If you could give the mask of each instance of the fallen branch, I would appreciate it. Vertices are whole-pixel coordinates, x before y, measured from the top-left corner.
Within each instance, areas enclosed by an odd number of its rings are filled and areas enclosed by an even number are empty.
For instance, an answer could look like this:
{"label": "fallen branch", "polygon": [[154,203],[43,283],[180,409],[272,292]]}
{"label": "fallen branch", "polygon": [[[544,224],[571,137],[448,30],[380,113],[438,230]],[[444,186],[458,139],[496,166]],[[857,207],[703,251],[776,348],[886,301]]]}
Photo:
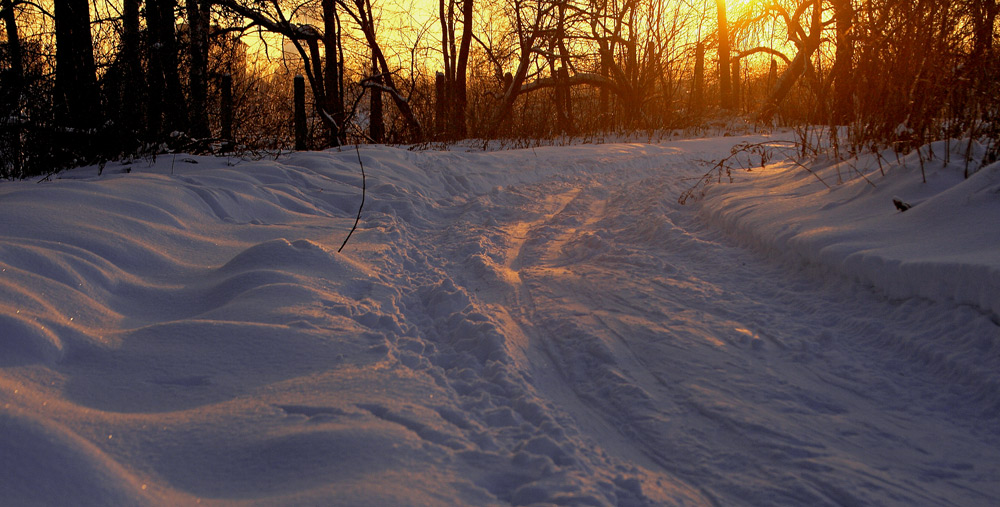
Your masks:
{"label": "fallen branch", "polygon": [[[736,169],[750,172],[756,167],[749,164],[751,157],[759,157],[760,163],[758,167],[763,168],[774,156],[773,152],[777,151],[790,161],[813,176],[827,188],[832,188],[816,172],[796,160],[786,152],[797,144],[793,141],[781,141],[771,140],[758,143],[743,142],[734,146],[729,155],[713,165],[711,169],[699,178],[695,184],[679,196],[678,203],[684,206],[690,199],[704,197],[709,186],[715,183],[722,183],[724,175],[732,184],[733,180],[732,171]],[[748,159],[746,167],[737,156],[746,155]],[[777,146],[780,144],[791,144],[788,148]],[[870,185],[875,185],[866,179]]]}
{"label": "fallen branch", "polygon": [[362,198],[357,215],[355,223],[342,244],[338,250],[338,253],[340,253],[357,227],[360,220],[361,215],[365,199],[366,191],[366,177],[362,160],[360,155],[360,151],[358,145],[356,145],[356,151],[361,169],[362,179]]}

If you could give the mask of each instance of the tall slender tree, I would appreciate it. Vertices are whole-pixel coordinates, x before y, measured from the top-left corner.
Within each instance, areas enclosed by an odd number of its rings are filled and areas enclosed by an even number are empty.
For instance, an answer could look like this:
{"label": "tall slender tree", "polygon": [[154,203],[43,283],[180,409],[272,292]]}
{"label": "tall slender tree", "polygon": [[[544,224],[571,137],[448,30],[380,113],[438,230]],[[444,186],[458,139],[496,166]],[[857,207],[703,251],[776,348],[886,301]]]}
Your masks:
{"label": "tall slender tree", "polygon": [[186,6],[188,25],[189,60],[188,76],[190,104],[190,134],[197,138],[206,138],[211,136],[209,125],[208,112],[208,69],[209,31],[212,0],[186,0]]}
{"label": "tall slender tree", "polygon": [[336,8],[335,0],[322,0],[322,5],[324,28],[323,38],[325,55],[324,87],[325,95],[324,109],[329,112],[333,121],[328,127],[330,145],[338,146],[346,142],[346,130],[344,126],[344,117],[343,46],[341,40],[342,29],[339,15]]}
{"label": "tall slender tree", "polygon": [[0,161],[0,176],[12,175],[18,177],[23,174],[21,133],[20,122],[20,110],[24,79],[24,67],[21,43],[16,19],[15,6],[13,0],[1,0],[0,5],[0,18],[4,20],[7,39],[7,45],[10,63],[10,69],[5,73],[0,73],[0,77],[7,84],[0,92],[0,115],[5,115],[14,119],[11,126],[11,130],[5,139],[0,139],[9,143],[6,150],[7,162]]}
{"label": "tall slender tree", "polygon": [[90,24],[89,4],[87,0],[55,0],[54,5],[56,40],[56,86],[55,90],[57,107],[62,124],[76,128],[93,128],[100,125],[100,101],[97,83]]}
{"label": "tall slender tree", "polygon": [[831,4],[834,11],[836,38],[835,63],[831,72],[833,81],[833,104],[832,111],[834,124],[843,124],[849,121],[851,117],[853,90],[852,70],[853,66],[854,44],[851,33],[854,20],[854,10],[851,0],[832,0]]}
{"label": "tall slender tree", "polygon": [[175,0],[146,0],[147,42],[148,60],[147,79],[149,87],[149,116],[148,121],[151,140],[160,140],[172,131],[185,131],[187,122],[187,105],[181,88],[175,27]]}
{"label": "tall slender tree", "polygon": [[[467,103],[467,85],[468,63],[473,35],[474,0],[439,0],[439,19],[442,31],[442,62],[444,70],[444,95],[439,99],[444,101],[445,120],[444,124],[445,138],[465,137],[467,131],[466,113]],[[456,44],[456,11],[459,7],[462,18],[462,35]]]}
{"label": "tall slender tree", "polygon": [[24,74],[22,50],[16,18],[15,5],[13,0],[3,0],[0,3],[0,12],[4,21],[7,38],[7,45],[10,62],[10,69],[9,76],[5,76],[9,81],[12,92],[20,94]]}
{"label": "tall slender tree", "polygon": [[977,94],[995,93],[997,83],[1000,78],[1000,73],[996,68],[994,41],[996,37],[996,21],[1000,8],[1000,4],[995,0],[972,0],[970,6],[973,29],[973,46],[969,58],[968,69]]}
{"label": "tall slender tree", "polygon": [[113,66],[103,78],[103,86],[106,99],[106,114],[114,129],[114,136],[120,145],[121,153],[134,153],[142,141],[147,112],[146,105],[148,100],[145,79],[142,66],[141,45],[140,0],[122,0],[122,28],[117,57]]}
{"label": "tall slender tree", "polygon": [[455,73],[455,104],[453,112],[453,122],[455,126],[455,135],[460,138],[466,137],[467,133],[466,111],[468,102],[467,95],[467,86],[468,64],[473,32],[474,0],[463,0],[462,5],[463,32],[459,48],[458,57]]}
{"label": "tall slender tree", "polygon": [[725,0],[716,0],[718,27],[717,38],[718,36],[718,70],[720,89],[720,101],[722,109],[727,109],[731,108],[731,82],[729,29],[727,19],[726,4]]}

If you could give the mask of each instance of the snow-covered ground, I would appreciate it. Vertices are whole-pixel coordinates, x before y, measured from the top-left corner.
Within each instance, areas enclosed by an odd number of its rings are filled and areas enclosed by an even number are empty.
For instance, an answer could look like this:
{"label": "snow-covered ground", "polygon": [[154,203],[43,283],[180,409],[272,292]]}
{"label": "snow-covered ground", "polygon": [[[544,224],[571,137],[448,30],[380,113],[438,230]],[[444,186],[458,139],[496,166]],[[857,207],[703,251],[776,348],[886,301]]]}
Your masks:
{"label": "snow-covered ground", "polygon": [[[229,503],[335,505],[998,505],[1000,489],[1000,164],[988,165],[965,179],[967,143],[939,144],[921,156],[870,158],[807,170],[782,160],[710,188],[706,198],[681,206],[677,198],[737,142],[768,142],[767,136],[638,144],[583,145],[496,152],[416,151],[381,146],[283,156],[274,162],[171,155],[147,162],[70,171],[48,182],[3,182],[0,195],[0,505],[168,505]],[[367,174],[367,195],[359,228],[339,254],[360,202],[359,155]],[[896,196],[914,207],[899,213],[891,201]]]}

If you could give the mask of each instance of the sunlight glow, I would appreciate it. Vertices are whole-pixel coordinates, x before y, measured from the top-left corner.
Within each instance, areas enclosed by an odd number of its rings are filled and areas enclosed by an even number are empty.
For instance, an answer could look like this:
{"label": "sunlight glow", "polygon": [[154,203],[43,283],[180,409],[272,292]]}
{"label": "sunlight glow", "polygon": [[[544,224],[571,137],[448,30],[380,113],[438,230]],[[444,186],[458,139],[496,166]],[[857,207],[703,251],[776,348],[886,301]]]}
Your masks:
{"label": "sunlight glow", "polygon": [[751,9],[755,3],[759,2],[759,0],[727,0],[726,10],[727,12],[727,18],[734,19]]}

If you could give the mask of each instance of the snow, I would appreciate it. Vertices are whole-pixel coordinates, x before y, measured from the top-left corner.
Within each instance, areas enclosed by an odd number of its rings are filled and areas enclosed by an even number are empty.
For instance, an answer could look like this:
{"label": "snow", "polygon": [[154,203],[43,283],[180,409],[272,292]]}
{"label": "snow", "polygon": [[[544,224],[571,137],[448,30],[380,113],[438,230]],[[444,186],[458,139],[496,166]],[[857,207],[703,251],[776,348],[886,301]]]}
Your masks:
{"label": "snow", "polygon": [[[791,138],[774,135],[536,148],[505,151],[416,151],[384,146],[292,154],[261,161],[183,155],[69,171],[46,182],[3,182],[0,189],[0,503],[55,505],[304,504],[321,505],[996,505],[1000,492],[1000,163],[981,167],[982,146],[958,141],[924,147],[924,152],[812,164],[813,176],[793,161],[779,160],[712,187],[700,201],[680,206],[677,198],[734,145]],[[367,194],[359,228],[338,254],[361,203],[359,158],[367,174]],[[914,206],[900,213],[891,202],[896,196]]]}
{"label": "snow", "polygon": [[[1000,283],[1000,253],[997,249],[997,238],[1000,231],[1000,165],[994,164],[977,171],[985,150],[976,143],[942,140],[897,161],[893,160],[889,174],[876,183],[857,176],[848,184],[836,186],[826,193],[817,179],[789,164],[779,165],[756,178],[752,191],[744,187],[728,189],[712,200],[711,213],[715,221],[724,225],[749,243],[762,243],[797,254],[801,259],[829,266],[837,271],[878,288],[891,297],[904,298],[914,296],[971,305],[1000,316],[1000,294],[995,289]],[[869,158],[844,162],[822,169],[817,176],[833,182],[839,176],[872,172],[876,164]],[[894,198],[915,206],[901,214],[892,203]]]}

